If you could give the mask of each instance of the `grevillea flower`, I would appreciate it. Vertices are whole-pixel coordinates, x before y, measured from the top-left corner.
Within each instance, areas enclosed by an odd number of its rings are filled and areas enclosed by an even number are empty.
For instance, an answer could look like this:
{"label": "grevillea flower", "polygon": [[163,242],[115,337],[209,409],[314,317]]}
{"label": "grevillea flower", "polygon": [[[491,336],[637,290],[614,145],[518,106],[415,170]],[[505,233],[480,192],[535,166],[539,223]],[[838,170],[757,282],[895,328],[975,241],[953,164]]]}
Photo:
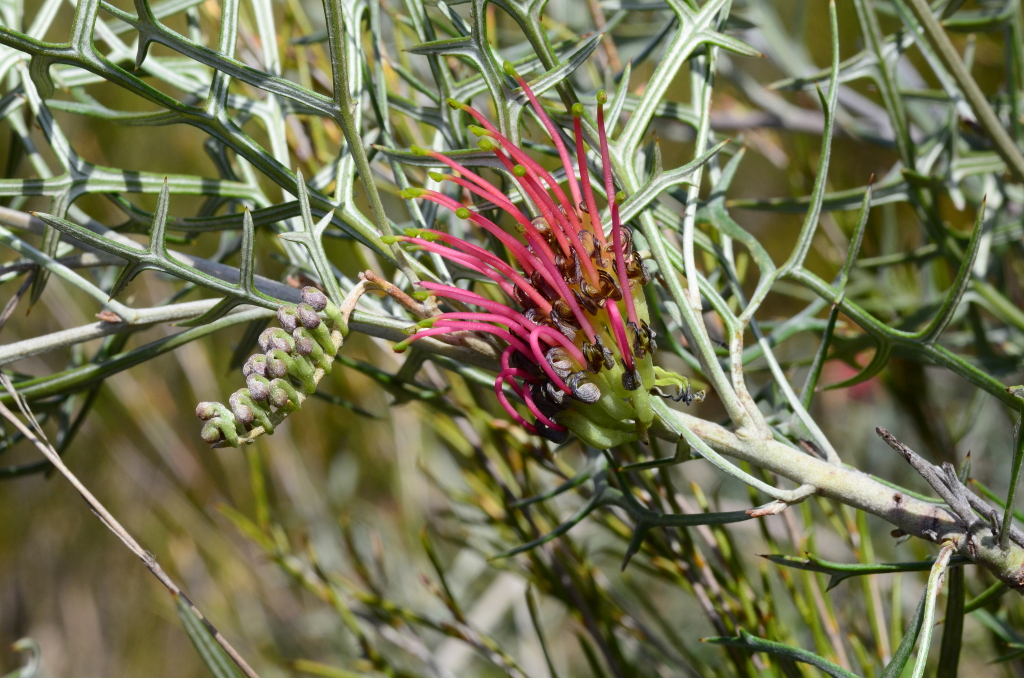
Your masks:
{"label": "grevillea flower", "polygon": [[[405,236],[389,236],[387,242],[406,242],[450,260],[493,281],[512,303],[503,303],[464,288],[423,281],[421,296],[436,296],[454,310],[425,319],[409,330],[412,335],[394,347],[399,352],[420,338],[464,332],[485,333],[496,337],[504,347],[494,393],[512,418],[527,431],[561,442],[570,430],[592,445],[631,438],[647,441],[647,430],[654,418],[650,395],[668,397],[661,388],[674,385],[678,399],[689,403],[703,397],[703,393],[691,393],[687,379],[654,366],[653,355],[657,348],[642,288],[650,281],[644,262],[634,248],[632,232],[620,222],[619,205],[626,197],[615,189],[604,122],[605,92],[598,92],[597,122],[603,170],[603,190],[608,199],[608,223],[602,222],[585,157],[580,103],[573,106],[576,165],[554,124],[524,79],[506,62],[505,71],[519,82],[556,148],[565,171],[568,193],[543,166],[503,135],[481,113],[468,105],[449,99],[449,105],[467,112],[480,124],[469,129],[480,138],[479,148],[493,153],[518,183],[519,190],[531,206],[529,214],[487,180],[440,152],[413,147],[413,152],[434,158],[452,170],[451,174],[430,173],[435,181],[452,181],[470,194],[504,210],[515,222],[521,240],[472,208],[440,192],[416,188],[403,190],[403,199],[421,198],[437,203],[488,232],[506,248],[516,266],[478,245],[434,229],[408,229]],[[532,414],[532,422],[512,404],[504,390],[506,383]]]}

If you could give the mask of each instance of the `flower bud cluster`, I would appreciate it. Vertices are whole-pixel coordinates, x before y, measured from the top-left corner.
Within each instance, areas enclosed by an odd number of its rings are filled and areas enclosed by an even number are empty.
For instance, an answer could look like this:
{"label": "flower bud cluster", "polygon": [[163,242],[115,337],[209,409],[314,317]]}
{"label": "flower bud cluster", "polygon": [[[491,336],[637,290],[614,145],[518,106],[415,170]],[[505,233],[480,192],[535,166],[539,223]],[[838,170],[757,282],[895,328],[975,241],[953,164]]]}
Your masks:
{"label": "flower bud cluster", "polygon": [[247,385],[230,395],[227,406],[218,402],[202,402],[197,405],[196,416],[206,422],[200,435],[208,444],[235,447],[250,441],[261,433],[271,434],[288,413],[298,410],[306,397],[314,392],[320,379],[331,371],[332,364],[348,329],[338,308],[318,289],[306,286],[301,292],[303,301],[296,306],[286,305],[279,308],[277,314],[281,327],[268,328],[259,336],[258,343],[261,352],[251,355],[242,368]]}

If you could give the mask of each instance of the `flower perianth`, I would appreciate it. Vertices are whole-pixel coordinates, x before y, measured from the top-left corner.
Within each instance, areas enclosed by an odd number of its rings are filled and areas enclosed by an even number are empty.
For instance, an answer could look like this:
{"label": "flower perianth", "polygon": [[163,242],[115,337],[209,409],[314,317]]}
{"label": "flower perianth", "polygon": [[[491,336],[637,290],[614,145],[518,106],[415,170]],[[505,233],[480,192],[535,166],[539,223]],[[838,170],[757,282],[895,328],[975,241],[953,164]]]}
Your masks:
{"label": "flower perianth", "polygon": [[[582,104],[576,103],[572,108],[574,123],[574,136],[576,145],[579,170],[585,201],[586,213],[585,217],[589,219],[591,229],[598,241],[602,254],[606,243],[605,237],[593,189],[590,183],[589,171],[586,162],[586,154],[582,132],[581,118],[584,112]],[[598,256],[598,265],[604,266],[603,260]]]}
{"label": "flower perianth", "polygon": [[[545,282],[560,294],[576,322],[589,340],[593,341],[595,336],[592,326],[567,285],[552,253],[549,244],[544,241],[542,235],[535,229],[525,231],[527,238],[532,244],[529,250],[492,222],[481,215],[466,208],[449,197],[434,191],[422,189],[406,189],[401,192],[403,198],[423,197],[454,210],[459,218],[470,220],[494,235],[513,252],[518,260],[531,260],[538,269],[534,272],[541,277],[533,281],[535,285]],[[536,256],[537,249],[543,250]]]}
{"label": "flower perianth", "polygon": [[[546,315],[551,313],[551,304],[538,292],[536,288],[510,266],[486,250],[445,233],[428,229],[407,229],[413,232],[412,236],[386,236],[386,242],[396,242],[400,241],[414,243],[419,247],[456,261],[480,271],[497,282],[505,292],[514,298],[517,290],[529,297],[530,301]],[[413,235],[434,235],[452,247],[445,247],[425,239],[416,239]],[[496,279],[493,271],[487,269],[488,265],[505,277],[507,281],[503,283]]]}
{"label": "flower perianth", "polygon": [[495,199],[504,203],[513,204],[498,189],[477,174],[445,155],[439,152],[417,146],[411,146],[411,151],[417,155],[431,157],[443,163],[453,170],[466,177],[474,183],[482,190],[488,194],[488,199]]}
{"label": "flower perianth", "polygon": [[499,402],[512,418],[526,430],[531,433],[538,434],[537,428],[526,420],[515,408],[510,402],[504,392],[503,385],[507,379],[513,390],[520,399],[525,400],[523,389],[519,384],[508,377],[515,377],[530,378],[530,373],[523,370],[512,368],[507,368],[498,374],[495,383],[495,392]]}
{"label": "flower perianth", "polygon": [[504,314],[510,313],[519,314],[509,307],[484,297],[471,291],[438,283],[424,281],[417,284],[422,287],[431,291],[435,296],[446,297],[485,308],[495,313]]}
{"label": "flower perianth", "polygon": [[[578,205],[570,205],[564,193],[547,171],[503,137],[493,133],[489,136],[500,141],[502,146],[519,165],[512,165],[508,158],[500,153],[497,147],[490,143],[490,147],[517,179],[520,185],[537,205],[550,228],[559,228],[575,248],[584,248],[580,239],[582,224],[577,214]],[[592,263],[585,259],[579,259],[592,285],[596,285],[597,272]],[[541,177],[550,186],[558,200],[558,204],[552,201],[546,190],[540,184]],[[487,145],[481,143],[481,147],[486,149]],[[555,231],[554,235],[559,239],[559,234]]]}
{"label": "flower perianth", "polygon": [[600,90],[597,95],[598,105],[597,111],[604,178],[612,224],[614,253],[616,260],[616,267],[620,285],[623,290],[626,301],[627,315],[630,322],[639,325],[635,307],[633,303],[632,295],[627,293],[629,286],[622,241],[622,228],[619,218],[618,204],[620,194],[615,192],[609,148],[604,119],[604,104],[607,100],[607,96],[604,90]]}
{"label": "flower perianth", "polygon": [[538,116],[555,145],[567,174],[570,189],[575,205],[578,206],[582,201],[579,185],[574,173],[574,168],[567,149],[560,134],[547,112],[541,105],[532,89],[523,77],[517,73],[512,62],[505,61],[503,67],[505,73],[516,80],[527,96]]}
{"label": "flower perianth", "polygon": [[[405,189],[401,197],[429,199],[487,231],[500,241],[514,261],[509,262],[478,245],[435,229],[408,229],[405,236],[388,236],[388,242],[401,242],[440,255],[495,284],[511,301],[507,304],[463,287],[423,281],[415,297],[436,296],[453,309],[422,321],[408,330],[411,336],[394,347],[400,352],[420,338],[433,336],[463,343],[468,333],[482,334],[505,345],[494,389],[501,405],[524,429],[556,441],[566,440],[568,426],[592,445],[600,441],[603,427],[615,428],[619,437],[631,428],[636,439],[644,441],[655,416],[650,397],[671,397],[666,388],[690,390],[685,378],[654,367],[655,334],[649,326],[643,287],[650,280],[640,256],[634,251],[632,232],[621,223],[619,205],[625,197],[615,191],[608,140],[604,128],[604,93],[600,92],[597,115],[605,194],[608,198],[611,238],[604,231],[589,170],[581,127],[582,105],[573,106],[576,165],[558,129],[524,79],[509,68],[508,73],[517,80],[554,143],[565,170],[573,203],[548,171],[496,129],[479,111],[453,100],[449,104],[472,115],[481,126],[470,126],[482,149],[493,153],[519,186],[519,192],[539,214],[534,216],[488,181],[442,153],[416,148],[416,154],[431,156],[456,174],[429,173],[438,182],[448,181],[505,212],[513,219],[524,242],[475,210],[442,193],[423,189]],[[534,418],[533,424],[509,400],[513,392]]]}

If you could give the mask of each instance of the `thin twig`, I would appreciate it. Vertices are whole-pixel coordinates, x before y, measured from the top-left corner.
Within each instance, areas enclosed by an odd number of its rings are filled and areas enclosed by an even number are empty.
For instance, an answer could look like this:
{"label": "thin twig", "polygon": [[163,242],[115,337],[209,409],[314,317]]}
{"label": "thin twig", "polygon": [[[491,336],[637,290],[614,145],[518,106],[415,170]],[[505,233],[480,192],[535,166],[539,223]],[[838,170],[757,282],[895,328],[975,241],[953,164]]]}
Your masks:
{"label": "thin twig", "polygon": [[[112,322],[106,320],[0,346],[0,365],[4,365],[29,357],[64,347],[88,341],[131,329],[142,329],[157,323],[183,320],[197,317],[217,304],[220,299],[212,299],[158,307],[135,309],[135,317],[132,323],[119,318]],[[23,292],[19,290],[13,301]],[[1,327],[6,318],[0,318]],[[240,309],[252,309],[247,306]]]}
{"label": "thin twig", "polygon": [[[897,439],[884,428],[878,427],[876,432],[891,448],[899,453],[932,487],[960,519],[967,528],[975,523],[977,519],[968,502],[961,492],[956,492],[949,487],[946,479],[940,470]],[[955,478],[955,470],[953,476]]]}
{"label": "thin twig", "polygon": [[[602,47],[607,57],[610,70],[617,72],[622,71],[622,62],[615,44],[614,40],[611,35],[607,35],[602,42]],[[604,34],[606,23],[603,11],[598,0],[587,0],[587,4],[597,32]]]}
{"label": "thin twig", "polygon": [[372,271],[368,270],[360,273],[360,278],[368,285],[385,292],[390,297],[396,301],[404,308],[418,317],[425,318],[429,315],[425,305],[415,300],[391,282],[381,277]]}

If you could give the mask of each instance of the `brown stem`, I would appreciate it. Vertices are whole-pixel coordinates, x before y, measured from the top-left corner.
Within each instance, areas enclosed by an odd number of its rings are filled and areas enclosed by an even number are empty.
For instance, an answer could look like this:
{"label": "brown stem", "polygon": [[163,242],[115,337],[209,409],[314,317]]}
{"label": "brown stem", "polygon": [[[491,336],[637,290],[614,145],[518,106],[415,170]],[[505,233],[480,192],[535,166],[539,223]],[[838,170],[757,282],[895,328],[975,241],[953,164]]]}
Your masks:
{"label": "brown stem", "polygon": [[[622,69],[622,62],[613,39],[610,35],[606,35],[602,42],[602,46],[608,59],[608,64],[611,70],[619,73]],[[605,32],[606,21],[598,0],[587,0],[587,4],[591,14],[595,27],[598,32]]]}

